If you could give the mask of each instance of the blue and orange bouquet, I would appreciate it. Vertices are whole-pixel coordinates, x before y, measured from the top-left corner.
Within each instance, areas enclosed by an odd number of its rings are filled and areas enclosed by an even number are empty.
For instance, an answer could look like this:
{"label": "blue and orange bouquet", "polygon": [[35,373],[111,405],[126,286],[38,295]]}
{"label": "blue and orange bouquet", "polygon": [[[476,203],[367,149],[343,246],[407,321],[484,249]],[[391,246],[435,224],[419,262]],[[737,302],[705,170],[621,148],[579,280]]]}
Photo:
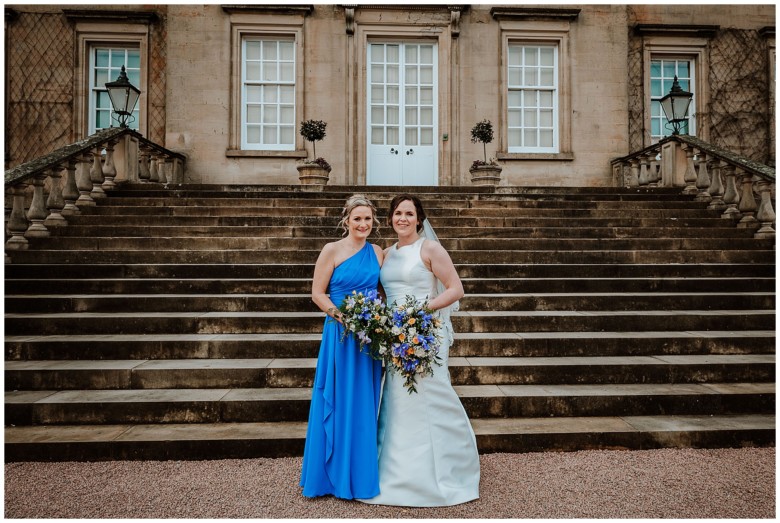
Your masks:
{"label": "blue and orange bouquet", "polygon": [[405,380],[404,385],[410,394],[417,391],[415,385],[417,376],[423,377],[433,374],[432,364],[441,365],[438,355],[440,344],[440,333],[441,322],[427,306],[427,301],[419,305],[414,297],[407,295],[403,303],[396,303],[390,310],[392,324],[387,345],[380,347],[379,354],[384,358],[389,371],[399,373]]}
{"label": "blue and orange bouquet", "polygon": [[390,323],[386,306],[376,290],[372,290],[365,293],[354,291],[346,297],[338,309],[341,313],[341,318],[345,329],[342,335],[342,342],[349,332],[356,334],[361,350],[365,350],[373,359],[382,359],[381,349],[386,346]]}

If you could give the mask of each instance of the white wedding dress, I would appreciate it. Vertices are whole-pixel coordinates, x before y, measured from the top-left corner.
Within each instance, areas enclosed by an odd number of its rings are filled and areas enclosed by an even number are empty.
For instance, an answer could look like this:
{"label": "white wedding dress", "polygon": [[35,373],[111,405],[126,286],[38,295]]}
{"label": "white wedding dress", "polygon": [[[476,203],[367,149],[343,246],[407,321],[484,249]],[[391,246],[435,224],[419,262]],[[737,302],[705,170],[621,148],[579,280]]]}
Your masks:
{"label": "white wedding dress", "polygon": [[[442,367],[433,365],[433,376],[417,377],[416,384],[417,393],[410,394],[403,385],[404,379],[394,372],[386,372],[381,399],[378,427],[378,449],[380,494],[374,498],[359,500],[370,504],[423,507],[455,505],[479,498],[479,459],[475,436],[465,411],[451,384],[447,365],[449,348],[452,339],[450,326],[450,333],[443,333],[440,353]],[[380,280],[387,296],[387,303],[402,302],[407,294],[422,300],[432,295],[436,280],[432,272],[425,267],[420,255],[424,237],[413,244],[398,249],[397,243],[389,249],[380,272]]]}

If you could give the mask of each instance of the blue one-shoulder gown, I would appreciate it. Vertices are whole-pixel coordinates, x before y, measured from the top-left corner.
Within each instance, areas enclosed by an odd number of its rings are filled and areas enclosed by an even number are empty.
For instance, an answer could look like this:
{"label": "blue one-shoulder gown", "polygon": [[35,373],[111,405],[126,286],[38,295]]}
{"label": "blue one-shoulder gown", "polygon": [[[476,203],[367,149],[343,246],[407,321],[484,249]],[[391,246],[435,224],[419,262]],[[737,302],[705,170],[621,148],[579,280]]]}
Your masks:
{"label": "blue one-shoulder gown", "polygon": [[[362,351],[354,335],[349,335],[341,341],[344,326],[327,316],[324,324],[312,394],[300,484],[303,488],[303,495],[309,497],[332,495],[343,499],[370,498],[379,494],[377,454],[377,419],[380,395],[381,363]],[[328,288],[331,299],[338,306],[353,290],[364,293],[377,288],[380,268],[373,247],[367,242],[364,248],[334,269]]]}

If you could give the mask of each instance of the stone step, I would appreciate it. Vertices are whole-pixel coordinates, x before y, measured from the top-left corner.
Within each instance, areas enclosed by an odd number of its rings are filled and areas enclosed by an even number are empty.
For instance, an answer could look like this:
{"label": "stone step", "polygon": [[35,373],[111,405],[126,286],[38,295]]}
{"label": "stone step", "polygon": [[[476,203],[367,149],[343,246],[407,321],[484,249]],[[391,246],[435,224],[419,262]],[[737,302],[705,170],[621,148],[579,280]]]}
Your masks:
{"label": "stone step", "polygon": [[[14,336],[25,335],[99,334],[173,334],[312,333],[321,332],[325,315],[320,312],[299,312],[277,311],[272,312],[142,312],[5,314],[5,334]],[[775,328],[775,310],[714,310],[574,311],[476,311],[455,313],[452,319],[455,332],[483,333],[496,332],[561,332],[695,330],[771,330]]]}
{"label": "stone step", "polygon": [[[74,294],[65,296],[49,294],[19,296],[6,293],[4,307],[17,313],[127,312],[270,312],[280,311],[313,312],[320,310],[312,301],[310,294],[142,294]],[[687,293],[616,293],[509,293],[467,294],[460,302],[461,311],[559,311],[582,310],[594,311],[689,310],[710,310],[727,308],[731,310],[760,309],[775,309],[775,292]]]}
{"label": "stone step", "polygon": [[[102,279],[119,278],[145,279],[150,278],[192,278],[221,280],[235,278],[304,278],[310,281],[314,270],[314,262],[308,263],[295,262],[289,263],[210,263],[170,263],[152,262],[148,260],[140,263],[106,263],[100,264],[79,262],[69,263],[42,263],[38,261],[8,264],[4,266],[6,280],[24,278],[58,280],[63,279],[98,278]],[[532,278],[569,279],[574,277],[585,278],[704,278],[726,279],[736,277],[745,278],[775,278],[775,266],[773,257],[765,262],[680,264],[662,262],[658,263],[558,263],[532,264],[510,263],[502,264],[468,263],[455,263],[461,279],[476,278],[485,279]]]}
{"label": "stone step", "polygon": [[[443,220],[453,217],[473,217],[487,218],[491,217],[510,218],[532,217],[609,218],[646,218],[663,219],[720,218],[721,212],[706,210],[705,206],[697,207],[685,206],[681,208],[668,209],[662,206],[655,208],[628,208],[621,202],[616,202],[615,206],[603,208],[576,207],[533,207],[509,209],[499,208],[432,208],[427,214],[430,218]],[[136,205],[126,206],[104,204],[80,209],[82,214],[98,214],[103,216],[124,215],[156,215],[162,221],[168,216],[229,216],[233,217],[250,216],[299,216],[303,213],[300,207],[263,207],[243,205],[224,206],[197,206],[175,205],[151,208]],[[306,208],[305,216],[317,216],[340,217],[342,206]],[[378,213],[380,217],[385,215]]]}
{"label": "stone step", "polygon": [[[576,238],[609,239],[642,238],[646,239],[687,238],[725,239],[730,238],[752,239],[755,230],[743,228],[728,227],[721,221],[714,224],[721,227],[640,227],[632,226],[596,227],[436,227],[436,234],[441,239],[463,239],[474,238],[497,239],[572,239]],[[113,237],[130,238],[142,237],[151,238],[178,238],[189,237],[230,238],[237,237],[260,238],[307,238],[333,241],[339,231],[333,226],[216,226],[182,225],[177,226],[132,224],[121,226],[111,224],[107,225],[72,225],[53,229],[54,238],[109,238]]]}
{"label": "stone step", "polygon": [[[449,217],[445,219],[432,218],[431,223],[438,230],[444,227],[475,228],[502,227],[508,228],[521,227],[527,228],[540,227],[573,229],[577,228],[646,227],[663,228],[667,227],[690,228],[719,228],[724,227],[737,229],[732,223],[717,216],[704,218],[650,217],[643,218],[628,216],[617,218],[606,217],[600,218],[542,217],[480,217]],[[166,216],[163,221],[156,215],[111,215],[108,226],[134,226],[145,227],[160,226],[175,227],[179,226],[198,227],[321,227],[332,237],[338,230],[339,216]],[[67,220],[70,226],[106,226],[106,218],[99,214],[68,215]],[[386,222],[382,221],[382,230],[389,230]]]}
{"label": "stone step", "polygon": [[[5,393],[5,424],[14,426],[39,425],[154,423],[210,423],[307,421],[311,395],[310,388],[252,388],[248,389],[154,389],[130,390],[18,391]],[[574,385],[479,385],[454,387],[470,419],[489,418],[555,417],[568,416],[674,415],[771,414],[775,412],[775,383],[706,383],[702,384]]]}
{"label": "stone step", "polygon": [[[775,330],[740,330],[736,331],[667,331],[609,332],[455,333],[455,342],[451,350],[451,356],[477,357],[537,357],[685,355],[710,354],[775,354]],[[226,358],[231,359],[264,358],[316,358],[321,340],[321,333],[299,334],[179,334],[85,335],[81,334],[38,336],[5,336],[5,360],[73,360]]]}
{"label": "stone step", "polygon": [[[597,250],[574,250],[556,251],[547,246],[546,250],[490,251],[481,250],[450,250],[451,258],[456,265],[469,264],[483,264],[487,256],[492,263],[484,267],[483,272],[496,271],[495,266],[505,264],[615,264],[733,264],[771,264],[775,258],[774,250],[722,250],[723,245],[699,250],[606,250],[606,245]],[[159,264],[298,264],[302,263],[313,264],[319,254],[320,250],[287,250],[277,251],[269,249],[192,250],[183,245],[181,250],[160,250],[164,246],[152,246],[147,250],[128,250],[127,245],[119,246],[115,250],[76,251],[40,249],[15,251],[8,254],[13,264],[143,264],[153,260]]]}
{"label": "stone step", "polygon": [[[303,451],[306,429],[306,422],[255,423],[82,425],[5,427],[5,462],[142,459],[146,460],[243,458],[301,456]],[[479,419],[472,420],[479,452],[524,452],[602,449],[642,449],[680,447],[734,447],[775,445],[775,416],[768,414],[742,414],[710,416],[645,416]]]}
{"label": "stone step", "polygon": [[[194,388],[261,388],[312,387],[316,358],[254,358],[249,359],[105,360],[34,360],[5,362],[5,389],[23,391],[46,390]],[[775,356],[771,354],[720,355],[581,357],[554,358],[544,357],[491,357],[450,357],[449,369],[453,385],[588,384],[689,383],[724,382],[773,382],[775,378]]]}
{"label": "stone step", "polygon": [[[310,293],[312,278],[88,278],[89,271],[84,271],[87,278],[58,280],[46,279],[5,279],[5,297],[12,295],[56,294],[74,295],[83,293],[104,295],[153,293],[160,294],[243,294]],[[561,293],[591,292],[629,293],[656,292],[660,293],[689,292],[762,292],[775,290],[776,278],[745,277],[721,278],[659,278],[461,278],[466,294],[538,292]]]}

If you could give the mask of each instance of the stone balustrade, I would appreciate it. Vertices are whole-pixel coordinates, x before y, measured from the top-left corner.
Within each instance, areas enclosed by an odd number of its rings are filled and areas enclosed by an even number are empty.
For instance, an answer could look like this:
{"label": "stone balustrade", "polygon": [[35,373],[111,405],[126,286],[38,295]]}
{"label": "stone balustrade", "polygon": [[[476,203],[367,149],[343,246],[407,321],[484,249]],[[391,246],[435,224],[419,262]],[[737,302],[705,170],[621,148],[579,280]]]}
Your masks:
{"label": "stone balustrade", "polygon": [[[100,131],[89,137],[9,170],[5,171],[5,189],[12,206],[7,223],[8,239],[5,244],[6,262],[10,261],[9,252],[28,248],[28,238],[50,236],[50,228],[66,226],[68,216],[80,214],[82,208],[93,206],[124,182],[153,182],[163,184],[179,184],[184,181],[185,163],[184,155],[170,151],[144,138],[138,132],[125,128],[111,128]],[[30,186],[32,190],[31,200],[29,193]]]}
{"label": "stone balustrade", "polygon": [[697,201],[707,203],[707,209],[718,211],[724,219],[732,220],[737,227],[755,229],[754,238],[775,238],[776,218],[772,201],[775,196],[775,169],[730,152],[692,136],[677,135],[668,137],[640,151],[612,160],[613,185],[632,187],[681,187],[682,194],[691,195]]}

